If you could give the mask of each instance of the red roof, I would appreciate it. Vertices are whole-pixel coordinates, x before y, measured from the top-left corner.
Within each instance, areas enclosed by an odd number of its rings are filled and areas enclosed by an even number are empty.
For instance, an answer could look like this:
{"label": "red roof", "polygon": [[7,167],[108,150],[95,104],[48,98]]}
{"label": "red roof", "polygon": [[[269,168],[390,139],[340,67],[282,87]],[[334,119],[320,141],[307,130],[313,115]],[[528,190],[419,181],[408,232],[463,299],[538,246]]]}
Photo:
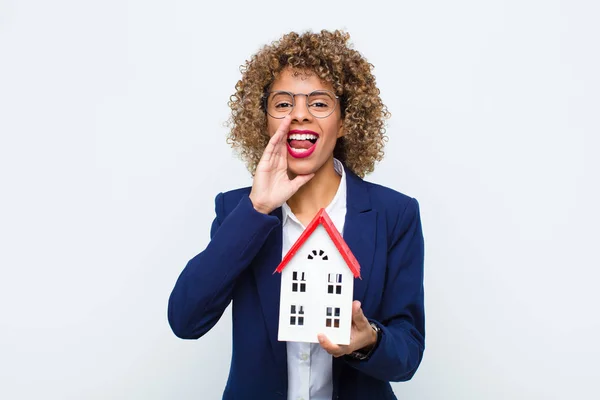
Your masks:
{"label": "red roof", "polygon": [[303,244],[311,235],[319,224],[323,226],[356,279],[360,277],[360,266],[357,259],[355,258],[350,249],[338,231],[323,207],[308,225],[304,231],[285,256],[275,271],[281,273],[286,266]]}

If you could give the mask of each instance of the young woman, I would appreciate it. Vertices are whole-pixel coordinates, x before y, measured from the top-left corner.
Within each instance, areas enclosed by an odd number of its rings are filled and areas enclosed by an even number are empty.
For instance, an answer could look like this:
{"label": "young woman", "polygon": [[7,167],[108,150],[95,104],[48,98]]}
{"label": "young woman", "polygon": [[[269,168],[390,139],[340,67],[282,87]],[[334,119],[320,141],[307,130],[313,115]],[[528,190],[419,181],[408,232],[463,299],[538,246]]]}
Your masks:
{"label": "young woman", "polygon": [[[230,373],[222,399],[312,399],[395,399],[389,381],[406,381],[414,375],[424,354],[423,260],[424,248],[418,204],[415,199],[394,190],[361,180],[382,157],[385,138],[384,120],[390,115],[380,99],[370,65],[359,53],[348,46],[349,35],[341,31],[288,35],[262,49],[247,62],[230,103],[232,114],[229,141],[245,160],[253,177],[253,186],[216,195],[216,216],[211,229],[211,240],[206,249],[190,260],[178,279],[169,300],[168,315],[170,325],[177,337],[196,340],[213,327],[229,304],[233,300],[233,350]],[[273,272],[306,226],[321,208],[325,208],[360,264],[362,279],[355,280],[350,345],[336,345],[323,335],[318,335],[318,343],[278,342],[277,337],[281,277]]]}

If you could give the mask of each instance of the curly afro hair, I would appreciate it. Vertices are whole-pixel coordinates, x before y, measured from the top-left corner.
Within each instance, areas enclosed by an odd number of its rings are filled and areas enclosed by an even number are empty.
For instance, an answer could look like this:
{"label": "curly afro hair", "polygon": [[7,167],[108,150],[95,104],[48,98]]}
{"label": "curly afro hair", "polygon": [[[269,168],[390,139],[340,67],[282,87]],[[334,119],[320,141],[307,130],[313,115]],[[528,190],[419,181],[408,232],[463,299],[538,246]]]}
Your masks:
{"label": "curly afro hair", "polygon": [[230,98],[228,104],[231,109],[231,116],[229,121],[230,131],[226,140],[246,163],[249,171],[253,174],[269,139],[266,129],[267,120],[263,104],[263,97],[282,70],[288,68],[314,74],[324,82],[330,83],[340,100],[345,135],[338,139],[334,151],[334,156],[359,177],[363,177],[374,170],[375,163],[383,158],[383,150],[386,139],[385,120],[391,116],[380,98],[380,92],[371,71],[373,67],[360,53],[352,49],[348,43],[350,36],[347,32],[337,30],[332,32],[323,30],[319,33],[308,32],[300,34],[294,32],[286,34],[279,40],[261,49],[240,67],[242,75],[236,86],[236,92]]}

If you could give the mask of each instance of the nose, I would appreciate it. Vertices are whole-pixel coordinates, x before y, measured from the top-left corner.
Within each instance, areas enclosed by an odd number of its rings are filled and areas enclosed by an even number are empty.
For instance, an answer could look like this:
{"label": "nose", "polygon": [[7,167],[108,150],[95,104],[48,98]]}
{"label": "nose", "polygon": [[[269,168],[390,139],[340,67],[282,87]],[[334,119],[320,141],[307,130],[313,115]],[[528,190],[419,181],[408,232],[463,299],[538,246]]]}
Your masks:
{"label": "nose", "polygon": [[294,106],[291,113],[292,121],[298,121],[296,122],[306,121],[310,121],[311,115],[309,111],[307,102],[308,96],[303,94],[296,94],[294,97]]}

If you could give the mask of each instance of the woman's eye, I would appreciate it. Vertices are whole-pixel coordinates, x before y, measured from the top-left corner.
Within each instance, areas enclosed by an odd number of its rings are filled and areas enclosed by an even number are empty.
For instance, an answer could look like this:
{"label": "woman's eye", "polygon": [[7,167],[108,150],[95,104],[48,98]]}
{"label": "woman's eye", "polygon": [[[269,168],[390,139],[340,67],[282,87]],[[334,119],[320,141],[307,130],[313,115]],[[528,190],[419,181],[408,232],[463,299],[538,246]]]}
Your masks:
{"label": "woman's eye", "polygon": [[277,108],[285,108],[292,107],[292,104],[291,103],[281,102],[276,105]]}
{"label": "woman's eye", "polygon": [[320,108],[327,107],[329,106],[325,103],[319,102],[315,102],[310,104],[311,107],[315,107]]}

